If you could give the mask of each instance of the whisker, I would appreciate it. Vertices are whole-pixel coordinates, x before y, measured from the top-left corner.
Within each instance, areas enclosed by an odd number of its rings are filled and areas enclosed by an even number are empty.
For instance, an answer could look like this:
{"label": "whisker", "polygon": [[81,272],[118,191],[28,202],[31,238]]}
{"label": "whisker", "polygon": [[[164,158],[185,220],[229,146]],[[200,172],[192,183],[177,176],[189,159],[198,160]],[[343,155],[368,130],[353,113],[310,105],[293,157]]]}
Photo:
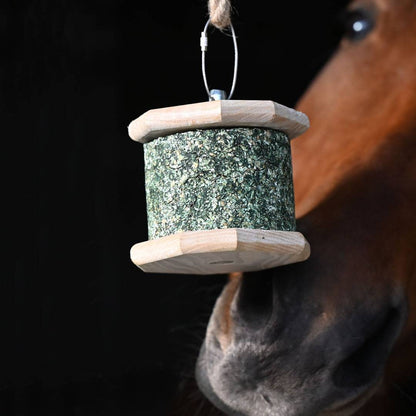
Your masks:
{"label": "whisker", "polygon": [[414,405],[416,405],[416,398],[415,398],[410,395],[404,390],[403,389],[399,384],[395,383],[392,383],[393,387],[402,395],[407,399]]}

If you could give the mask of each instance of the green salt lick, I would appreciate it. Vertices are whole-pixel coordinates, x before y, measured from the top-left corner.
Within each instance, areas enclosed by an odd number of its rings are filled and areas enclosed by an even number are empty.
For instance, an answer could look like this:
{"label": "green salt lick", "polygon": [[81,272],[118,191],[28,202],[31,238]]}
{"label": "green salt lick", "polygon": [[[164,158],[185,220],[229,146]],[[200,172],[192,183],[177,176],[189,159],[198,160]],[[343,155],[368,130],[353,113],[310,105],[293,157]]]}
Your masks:
{"label": "green salt lick", "polygon": [[188,231],[235,228],[295,231],[294,200],[290,143],[286,134],[280,131],[262,128],[218,128],[214,129],[186,131],[158,138],[144,145],[145,165],[145,176],[149,239],[155,239],[182,231]]}

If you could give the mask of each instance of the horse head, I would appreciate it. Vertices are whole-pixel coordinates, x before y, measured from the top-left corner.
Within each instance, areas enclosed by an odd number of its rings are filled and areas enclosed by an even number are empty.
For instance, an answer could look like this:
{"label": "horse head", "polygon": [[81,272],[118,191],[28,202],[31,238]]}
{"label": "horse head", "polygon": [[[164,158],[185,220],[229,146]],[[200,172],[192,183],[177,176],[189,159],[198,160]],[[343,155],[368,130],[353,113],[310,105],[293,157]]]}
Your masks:
{"label": "horse head", "polygon": [[215,405],[230,415],[267,416],[350,415],[365,403],[382,383],[385,366],[395,347],[416,331],[416,292],[415,263],[416,229],[413,218],[416,211],[416,0],[358,0],[350,4],[347,31],[338,49],[300,101],[298,108],[310,116],[312,128],[292,144],[298,229],[306,235],[311,244],[312,255],[306,262],[254,273],[232,275],[215,306],[197,364],[196,374],[200,388]]}

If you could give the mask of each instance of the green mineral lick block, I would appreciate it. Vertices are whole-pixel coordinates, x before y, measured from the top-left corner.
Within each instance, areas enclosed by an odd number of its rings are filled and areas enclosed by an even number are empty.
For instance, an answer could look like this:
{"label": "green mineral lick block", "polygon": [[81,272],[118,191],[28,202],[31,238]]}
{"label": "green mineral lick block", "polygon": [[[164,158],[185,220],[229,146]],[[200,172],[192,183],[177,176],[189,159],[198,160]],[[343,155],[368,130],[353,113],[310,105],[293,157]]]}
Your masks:
{"label": "green mineral lick block", "polygon": [[261,270],[305,260],[310,255],[310,247],[304,236],[295,230],[294,203],[290,146],[289,141],[307,130],[310,123],[306,115],[272,101],[244,100],[216,100],[205,102],[150,110],[131,122],[128,128],[130,138],[144,145],[145,155],[146,193],[148,213],[149,239],[133,245],[129,254],[134,264],[149,273],[194,274],[206,275]]}
{"label": "green mineral lick block", "polygon": [[161,137],[144,144],[146,193],[149,234],[149,239],[155,239],[182,231],[210,230],[214,229],[235,228],[295,231],[294,200],[290,144],[288,136],[281,131],[265,128],[240,127],[238,128],[217,128],[180,132]]}

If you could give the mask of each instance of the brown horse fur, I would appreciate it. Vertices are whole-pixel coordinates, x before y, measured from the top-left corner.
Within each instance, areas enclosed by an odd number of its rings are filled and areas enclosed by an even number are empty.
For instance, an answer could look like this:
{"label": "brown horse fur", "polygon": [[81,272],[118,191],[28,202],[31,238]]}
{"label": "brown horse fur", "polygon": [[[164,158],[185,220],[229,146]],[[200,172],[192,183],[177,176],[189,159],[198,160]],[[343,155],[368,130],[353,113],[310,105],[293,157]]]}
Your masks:
{"label": "brown horse fur", "polygon": [[[228,414],[254,416],[361,415],[402,415],[394,400],[407,378],[416,379],[416,273],[415,266],[416,228],[414,218],[416,210],[416,0],[364,0],[352,2],[351,9],[364,8],[372,17],[376,26],[361,40],[343,40],[339,49],[300,101],[298,108],[310,116],[312,128],[293,143],[294,182],[299,230],[305,234],[311,243],[312,257],[306,262],[267,271],[233,276],[218,300],[210,321],[197,366],[198,384],[210,400]],[[410,397],[414,411],[416,415],[416,399]]]}

